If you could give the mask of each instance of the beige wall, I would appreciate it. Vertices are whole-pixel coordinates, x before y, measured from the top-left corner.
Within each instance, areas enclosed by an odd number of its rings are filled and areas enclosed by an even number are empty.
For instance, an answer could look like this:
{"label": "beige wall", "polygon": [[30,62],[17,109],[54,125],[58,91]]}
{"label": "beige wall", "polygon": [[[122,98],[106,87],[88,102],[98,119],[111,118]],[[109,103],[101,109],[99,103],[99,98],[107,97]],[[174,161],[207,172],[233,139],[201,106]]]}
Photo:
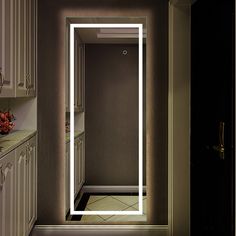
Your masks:
{"label": "beige wall", "polygon": [[65,114],[64,104],[65,90],[64,86],[65,72],[65,17],[98,16],[147,16],[147,85],[147,101],[146,105],[147,113],[147,166],[148,224],[168,224],[168,202],[167,143],[168,139],[167,120],[168,110],[167,106],[168,100],[168,2],[164,0],[155,1],[147,0],[127,0],[125,1],[105,0],[41,0],[38,3],[38,121],[39,141],[38,164],[39,168],[38,173],[38,220],[37,224],[64,224],[64,155],[65,151],[64,138],[64,126]]}
{"label": "beige wall", "polygon": [[169,153],[169,185],[170,189],[169,200],[169,215],[170,235],[182,236],[186,236],[190,235],[190,88],[191,72],[190,74],[191,62],[190,46],[191,14],[191,7],[187,4],[178,4],[176,5],[171,5],[169,9],[169,116],[169,141],[168,145]]}
{"label": "beige wall", "polygon": [[[138,95],[138,44],[87,44],[85,48],[86,54],[85,64],[86,69],[85,73],[86,77],[85,95],[86,119],[85,121],[86,133],[85,151],[86,155],[86,172],[85,185],[134,185],[138,186]],[[129,51],[125,57],[122,53],[123,49]],[[144,155],[144,163],[147,162]],[[144,184],[146,178],[144,172]]]}

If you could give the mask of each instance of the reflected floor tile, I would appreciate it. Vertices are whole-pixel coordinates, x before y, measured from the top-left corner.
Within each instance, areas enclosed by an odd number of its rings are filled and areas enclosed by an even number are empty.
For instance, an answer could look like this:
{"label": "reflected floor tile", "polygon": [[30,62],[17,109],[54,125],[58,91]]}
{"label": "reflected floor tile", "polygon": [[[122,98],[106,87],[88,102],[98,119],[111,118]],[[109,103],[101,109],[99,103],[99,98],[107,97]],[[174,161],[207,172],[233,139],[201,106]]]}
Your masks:
{"label": "reflected floor tile", "polygon": [[127,205],[123,203],[118,200],[117,200],[110,196],[109,196],[107,197],[106,197],[90,204],[88,205],[87,206],[88,209],[94,211],[118,211],[123,210],[127,208]]}
{"label": "reflected floor tile", "polygon": [[[91,195],[88,200],[85,210],[90,211],[104,211],[108,210],[115,211],[134,211],[138,210],[138,196],[116,195],[109,196],[105,195]],[[145,221],[147,220],[146,211],[146,196],[143,196],[143,201],[144,215],[83,215],[81,219],[82,222],[119,222],[134,221],[132,222],[141,221]]]}
{"label": "reflected floor tile", "polygon": [[[147,199],[144,199],[143,202],[143,211],[145,215],[147,213],[146,208]],[[133,207],[138,210],[139,206],[138,207],[138,203],[132,206]]]}
{"label": "reflected floor tile", "polygon": [[102,199],[108,196],[103,195],[105,196],[100,196],[94,195],[96,196],[91,195],[93,196],[90,196],[88,202],[87,201],[87,206],[90,204]]}
{"label": "reflected floor tile", "polygon": [[[118,222],[135,221],[145,221],[147,220],[147,216],[145,215],[115,215],[113,216],[109,217],[111,218],[106,219],[106,222]],[[126,210],[130,211],[137,210],[134,208],[130,207],[126,209]]]}
{"label": "reflected floor tile", "polygon": [[123,203],[124,203],[130,206],[135,205],[133,204],[138,203],[138,196],[111,196],[114,198],[122,202]]}

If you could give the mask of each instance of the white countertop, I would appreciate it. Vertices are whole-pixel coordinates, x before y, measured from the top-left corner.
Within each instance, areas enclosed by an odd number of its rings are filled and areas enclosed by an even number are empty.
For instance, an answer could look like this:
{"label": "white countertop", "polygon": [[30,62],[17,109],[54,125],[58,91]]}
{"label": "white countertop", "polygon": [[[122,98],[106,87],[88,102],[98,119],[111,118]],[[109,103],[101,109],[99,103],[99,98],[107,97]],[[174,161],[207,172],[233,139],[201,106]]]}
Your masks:
{"label": "white countertop", "polygon": [[37,133],[37,131],[33,130],[15,130],[6,135],[0,135],[0,158],[1,158],[6,154],[14,149],[26,141]]}
{"label": "white countertop", "polygon": [[[75,139],[76,138],[83,134],[85,132],[81,130],[82,131],[75,131],[74,134]],[[70,132],[67,132],[66,135],[66,142],[67,144],[70,140]]]}

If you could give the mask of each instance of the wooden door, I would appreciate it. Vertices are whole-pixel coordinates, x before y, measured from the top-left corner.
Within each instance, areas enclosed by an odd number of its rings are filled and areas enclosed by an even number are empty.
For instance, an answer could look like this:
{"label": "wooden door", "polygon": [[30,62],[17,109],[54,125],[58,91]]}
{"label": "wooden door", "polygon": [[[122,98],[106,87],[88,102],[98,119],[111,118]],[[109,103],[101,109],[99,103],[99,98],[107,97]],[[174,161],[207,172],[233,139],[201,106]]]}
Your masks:
{"label": "wooden door", "polygon": [[234,83],[234,42],[234,1],[228,0],[211,1],[198,0],[192,7],[192,69],[191,92],[191,201],[191,236],[213,236],[221,235],[228,236],[233,236],[235,224],[234,217],[235,212],[234,207],[234,184],[235,163],[234,150],[234,118],[235,114],[234,103]]}

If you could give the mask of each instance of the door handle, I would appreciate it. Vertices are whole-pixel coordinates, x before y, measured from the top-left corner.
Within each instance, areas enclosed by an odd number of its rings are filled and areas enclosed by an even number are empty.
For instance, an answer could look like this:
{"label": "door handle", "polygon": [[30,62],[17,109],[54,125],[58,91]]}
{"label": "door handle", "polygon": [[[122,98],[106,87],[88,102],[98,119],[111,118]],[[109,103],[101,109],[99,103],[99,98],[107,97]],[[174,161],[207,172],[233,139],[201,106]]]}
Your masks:
{"label": "door handle", "polygon": [[219,156],[221,160],[224,160],[225,156],[225,145],[224,140],[225,126],[225,122],[220,122],[219,127],[219,142],[218,146],[213,146],[213,149],[218,152]]}

